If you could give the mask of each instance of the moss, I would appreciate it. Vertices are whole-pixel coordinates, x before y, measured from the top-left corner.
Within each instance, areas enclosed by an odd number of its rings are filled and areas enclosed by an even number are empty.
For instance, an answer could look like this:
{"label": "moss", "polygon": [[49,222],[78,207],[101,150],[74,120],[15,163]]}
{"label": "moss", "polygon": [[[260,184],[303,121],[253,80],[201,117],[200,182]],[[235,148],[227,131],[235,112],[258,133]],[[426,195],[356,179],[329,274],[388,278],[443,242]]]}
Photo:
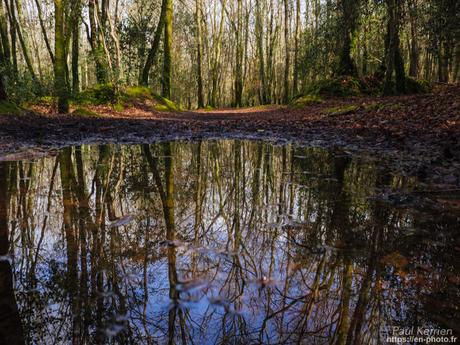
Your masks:
{"label": "moss", "polygon": [[289,106],[293,108],[301,108],[306,106],[318,104],[323,103],[323,99],[318,95],[310,94],[306,94],[308,95],[304,95],[296,97],[290,102]]}
{"label": "moss", "polygon": [[139,98],[143,99],[147,98],[151,98],[153,97],[153,93],[152,92],[149,88],[145,87],[137,86],[130,86],[132,87],[127,87],[123,92],[124,95],[130,98]]}
{"label": "moss", "polygon": [[113,109],[118,112],[122,112],[125,108],[125,104],[124,101],[120,100],[119,100],[113,105]]}
{"label": "moss", "polygon": [[88,109],[83,107],[80,107],[76,109],[71,113],[74,115],[89,117],[98,117],[101,115]]}
{"label": "moss", "polygon": [[355,113],[360,107],[356,105],[348,105],[346,106],[336,107],[325,110],[325,113],[330,116],[348,115],[349,114]]}
{"label": "moss", "polygon": [[367,111],[377,111],[385,108],[385,105],[381,103],[375,102],[372,103],[364,105],[364,109]]}
{"label": "moss", "polygon": [[76,103],[84,105],[101,105],[112,104],[116,102],[117,96],[114,88],[112,84],[98,84],[93,87],[85,90],[80,93],[76,98]]}
{"label": "moss", "polygon": [[313,83],[308,87],[307,86],[306,94],[310,95],[327,96],[336,96],[340,97],[355,96],[361,94],[361,86],[359,80],[355,78],[347,76],[338,77],[337,78],[321,80]]}
{"label": "moss", "polygon": [[7,101],[0,101],[0,115],[17,115],[21,113],[22,111],[22,109],[15,104]]}
{"label": "moss", "polygon": [[166,98],[162,97],[158,95],[155,95],[154,97],[158,103],[154,108],[159,111],[170,111],[174,112],[176,111],[180,111],[180,107],[179,107],[172,101]]}
{"label": "moss", "polygon": [[166,106],[162,104],[158,104],[154,106],[154,109],[161,112],[165,112],[170,111],[167,106]]}

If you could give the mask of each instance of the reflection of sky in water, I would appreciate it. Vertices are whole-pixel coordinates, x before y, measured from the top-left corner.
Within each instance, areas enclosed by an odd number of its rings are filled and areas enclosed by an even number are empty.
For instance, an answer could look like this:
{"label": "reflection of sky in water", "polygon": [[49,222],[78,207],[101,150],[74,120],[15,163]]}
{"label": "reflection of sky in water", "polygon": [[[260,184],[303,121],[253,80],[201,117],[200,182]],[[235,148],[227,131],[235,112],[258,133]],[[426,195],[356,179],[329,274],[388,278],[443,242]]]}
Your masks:
{"label": "reflection of sky in water", "polygon": [[[352,323],[355,310],[364,302],[364,313],[359,334],[367,334],[369,343],[377,343],[378,322],[412,322],[415,307],[421,307],[414,290],[431,291],[424,282],[415,284],[416,279],[422,280],[421,274],[413,272],[400,261],[409,260],[413,268],[419,256],[416,247],[408,251],[410,241],[399,234],[406,227],[425,229],[437,223],[418,221],[419,212],[368,198],[382,192],[409,191],[416,187],[414,179],[389,175],[378,170],[373,163],[317,149],[284,148],[245,142],[238,146],[232,140],[201,145],[201,190],[197,192],[197,144],[174,144],[173,159],[175,242],[167,239],[162,203],[151,168],[139,146],[109,147],[105,162],[97,147],[83,147],[85,189],[83,193],[89,202],[87,214],[82,211],[74,152],[72,156],[74,179],[70,181],[73,195],[69,202],[74,248],[70,248],[63,217],[64,210],[60,169],[57,171],[48,214],[48,195],[55,158],[40,159],[33,164],[36,170],[27,194],[13,194],[9,221],[13,234],[15,287],[19,308],[27,337],[39,343],[57,342],[66,343],[73,337],[81,337],[83,343],[109,338],[118,343],[148,343],[147,338],[167,344],[169,336],[181,343],[184,337],[199,344],[240,341],[251,343],[306,341],[311,344],[328,342],[340,336],[340,322]],[[164,159],[161,144],[150,147],[158,159],[156,164],[163,187],[166,180]],[[77,278],[72,283],[68,278],[69,252],[76,251]],[[109,227],[110,222],[132,214],[123,226]],[[449,267],[449,263],[441,262],[429,269],[440,271]],[[98,225],[96,205],[106,212]],[[83,246],[87,252],[84,278],[82,255]],[[37,255],[35,279],[29,273]],[[195,230],[196,214],[200,214],[201,222]],[[195,207],[198,193],[202,207]],[[380,255],[375,261],[370,260],[372,253]],[[82,233],[86,237],[86,246],[82,245]],[[178,280],[171,276],[171,270],[175,270]],[[347,310],[348,319],[343,319],[343,310]],[[347,261],[351,272],[347,281]],[[239,152],[240,161],[235,160],[235,152]],[[452,231],[449,221],[443,226]],[[175,253],[175,263],[168,253]],[[365,300],[359,299],[363,289]],[[430,279],[437,274],[429,272]]]}

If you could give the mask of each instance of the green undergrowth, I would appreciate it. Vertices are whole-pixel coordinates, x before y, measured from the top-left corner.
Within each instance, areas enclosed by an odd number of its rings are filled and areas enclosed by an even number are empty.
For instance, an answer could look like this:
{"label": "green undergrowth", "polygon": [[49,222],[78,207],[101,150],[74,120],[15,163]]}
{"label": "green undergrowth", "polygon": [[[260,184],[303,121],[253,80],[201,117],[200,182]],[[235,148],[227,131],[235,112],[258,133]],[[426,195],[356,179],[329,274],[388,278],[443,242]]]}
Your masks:
{"label": "green undergrowth", "polygon": [[[359,78],[348,76],[343,76],[339,77],[331,78],[316,81],[306,86],[302,95],[294,98],[291,103],[292,106],[302,106],[314,104],[317,99],[321,99],[323,97],[350,97],[366,95],[377,96],[383,94],[383,79],[375,76],[366,76]],[[418,80],[407,76],[406,81],[406,94],[421,94],[431,92],[432,86],[430,83],[424,80]]]}
{"label": "green undergrowth", "polygon": [[325,113],[330,116],[336,116],[352,114],[356,112],[360,107],[357,105],[344,105],[346,106],[342,106],[330,108],[325,110]]}
{"label": "green undergrowth", "polygon": [[166,98],[157,95],[154,96],[157,103],[154,108],[158,111],[169,111],[173,112],[180,111],[180,108],[172,101]]}
{"label": "green undergrowth", "polygon": [[157,111],[179,111],[180,109],[174,102],[170,100],[155,94],[152,90],[146,87],[138,86],[132,86],[117,90],[110,84],[99,84],[82,92],[73,100],[73,104],[81,106],[86,106],[91,105],[95,106],[100,105],[107,105],[112,106],[115,111],[121,112],[127,108],[140,106],[144,108],[150,108]]}
{"label": "green undergrowth", "polygon": [[76,108],[72,113],[74,115],[76,115],[86,117],[99,117],[100,115],[100,114],[84,107],[78,107],[80,108]]}
{"label": "green undergrowth", "polygon": [[116,103],[118,99],[117,93],[115,89],[112,84],[98,84],[81,92],[73,99],[73,104],[84,105],[107,105]]}
{"label": "green undergrowth", "polygon": [[212,111],[216,109],[212,106],[210,105],[209,105],[205,106],[202,110],[207,111]]}
{"label": "green undergrowth", "polygon": [[15,104],[7,101],[0,101],[0,115],[18,115],[22,113],[23,109],[19,107]]}
{"label": "green undergrowth", "polygon": [[320,104],[324,102],[322,98],[319,95],[315,94],[308,94],[306,95],[300,95],[296,97],[290,102],[289,106],[292,108],[300,108],[311,105]]}

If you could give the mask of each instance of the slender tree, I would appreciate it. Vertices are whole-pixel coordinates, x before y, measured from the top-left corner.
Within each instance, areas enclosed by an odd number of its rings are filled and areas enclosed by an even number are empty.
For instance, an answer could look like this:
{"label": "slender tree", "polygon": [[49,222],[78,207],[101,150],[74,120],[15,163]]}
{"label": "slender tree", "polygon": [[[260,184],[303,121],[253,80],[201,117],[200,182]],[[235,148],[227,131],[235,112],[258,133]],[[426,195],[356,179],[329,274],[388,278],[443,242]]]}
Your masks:
{"label": "slender tree", "polygon": [[148,86],[149,81],[149,77],[150,71],[153,65],[160,46],[161,37],[164,30],[165,18],[166,12],[166,8],[169,0],[162,0],[161,11],[158,23],[155,32],[153,40],[151,44],[151,48],[149,50],[148,55],[143,68],[140,80],[140,84],[144,86]]}
{"label": "slender tree", "polygon": [[162,94],[164,98],[171,99],[171,89],[172,67],[172,36],[173,4],[173,0],[165,0],[166,3],[164,25],[164,62],[163,71],[162,90]]}
{"label": "slender tree", "polygon": [[198,96],[198,108],[203,108],[204,106],[203,86],[202,67],[202,7],[201,0],[195,0],[195,4],[196,8],[195,9],[196,31],[197,67],[197,84],[198,88],[197,92]]}
{"label": "slender tree", "polygon": [[54,66],[55,88],[55,92],[58,98],[58,111],[61,113],[67,113],[69,109],[68,96],[68,90],[66,80],[66,48],[64,26],[65,19],[64,16],[64,5],[63,0],[54,0],[55,12],[55,62]]}
{"label": "slender tree", "polygon": [[284,92],[283,101],[286,105],[289,101],[290,94],[289,89],[289,85],[290,63],[290,55],[289,32],[289,0],[284,0],[284,29],[285,51],[285,58],[284,81]]}

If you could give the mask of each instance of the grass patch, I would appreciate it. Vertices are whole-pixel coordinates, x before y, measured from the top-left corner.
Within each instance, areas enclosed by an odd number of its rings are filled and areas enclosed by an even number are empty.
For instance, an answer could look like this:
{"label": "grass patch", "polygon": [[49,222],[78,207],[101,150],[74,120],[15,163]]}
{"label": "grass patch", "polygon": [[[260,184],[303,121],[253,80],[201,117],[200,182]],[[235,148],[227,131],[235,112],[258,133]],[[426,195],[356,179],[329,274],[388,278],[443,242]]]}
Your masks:
{"label": "grass patch", "polygon": [[326,114],[330,116],[336,116],[352,114],[356,112],[360,107],[356,105],[347,105],[349,106],[345,106],[330,108],[326,110],[325,111]]}
{"label": "grass patch", "polygon": [[101,115],[84,107],[78,107],[80,108],[76,108],[72,113],[74,115],[86,117],[98,117]]}
{"label": "grass patch", "polygon": [[298,96],[293,99],[290,103],[289,106],[292,108],[300,108],[311,105],[319,104],[323,103],[323,99],[318,95],[312,94],[308,94],[306,95]]}
{"label": "grass patch", "polygon": [[17,115],[21,113],[22,111],[22,109],[15,104],[7,101],[0,101],[0,115]]}

